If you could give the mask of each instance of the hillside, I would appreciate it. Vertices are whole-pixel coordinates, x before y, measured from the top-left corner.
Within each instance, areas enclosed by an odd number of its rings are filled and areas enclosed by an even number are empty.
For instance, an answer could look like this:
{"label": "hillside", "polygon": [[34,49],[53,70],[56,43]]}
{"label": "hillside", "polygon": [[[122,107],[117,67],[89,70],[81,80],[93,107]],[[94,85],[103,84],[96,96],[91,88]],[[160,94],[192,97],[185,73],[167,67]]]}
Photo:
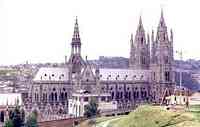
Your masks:
{"label": "hillside", "polygon": [[127,116],[120,119],[119,120],[110,122],[110,127],[151,127],[190,127],[191,124],[192,126],[193,127],[198,127],[200,126],[200,122],[198,122],[196,121],[200,118],[194,117],[196,116],[191,113],[182,111],[183,112],[178,112],[168,111],[163,108],[159,107],[145,106],[141,106],[133,112],[132,112]]}
{"label": "hillside", "polygon": [[105,117],[103,122],[100,122],[99,123],[99,119],[102,121],[102,118],[98,118],[96,121],[98,121],[96,124],[97,127],[200,127],[200,107],[191,108],[190,111],[169,111],[165,109],[163,108],[165,107],[155,106],[149,106],[145,105],[138,108],[134,111],[129,114],[130,115],[125,116],[109,118],[106,121]]}

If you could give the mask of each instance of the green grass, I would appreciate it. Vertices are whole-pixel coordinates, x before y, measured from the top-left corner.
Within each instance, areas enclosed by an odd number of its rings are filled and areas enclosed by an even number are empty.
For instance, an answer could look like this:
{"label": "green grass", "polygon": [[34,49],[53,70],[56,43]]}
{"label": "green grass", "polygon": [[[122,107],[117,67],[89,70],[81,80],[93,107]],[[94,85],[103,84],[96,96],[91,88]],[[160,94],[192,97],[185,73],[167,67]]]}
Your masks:
{"label": "green grass", "polygon": [[145,105],[147,106],[142,106],[138,108],[127,116],[115,121],[110,122],[109,127],[200,127],[200,123],[198,119],[199,115],[198,113],[196,114],[189,112],[183,112],[185,111],[180,112],[176,112],[165,110],[164,108],[157,106],[158,107],[153,106],[149,106]]}
{"label": "green grass", "polygon": [[[101,125],[101,123],[105,122],[105,121],[113,119],[114,120],[110,121],[108,126],[106,127],[200,127],[200,105],[198,106],[190,106],[190,108],[185,111],[175,111],[177,112],[167,110],[163,107],[157,106],[144,105],[139,107],[134,111],[125,116],[106,117],[102,117],[95,119],[96,124],[99,125],[97,124]],[[85,124],[85,126],[80,126],[83,127],[95,127],[91,124]],[[89,123],[91,122],[86,121]]]}

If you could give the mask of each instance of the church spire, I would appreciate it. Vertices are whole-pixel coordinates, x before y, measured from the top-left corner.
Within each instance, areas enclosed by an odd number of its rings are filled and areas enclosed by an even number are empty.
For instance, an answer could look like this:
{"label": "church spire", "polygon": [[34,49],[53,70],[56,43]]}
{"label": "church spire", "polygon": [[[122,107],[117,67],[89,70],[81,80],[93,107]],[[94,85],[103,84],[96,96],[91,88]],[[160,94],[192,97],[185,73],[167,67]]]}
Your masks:
{"label": "church spire", "polygon": [[81,41],[79,33],[78,19],[77,16],[75,20],[74,31],[71,44],[72,48],[71,52],[72,51],[71,55],[72,54],[76,54],[80,55],[81,53]]}
{"label": "church spire", "polygon": [[159,23],[159,27],[165,27],[166,26],[163,13],[163,9],[161,9],[161,15]]}
{"label": "church spire", "polygon": [[144,30],[142,20],[141,16],[140,15],[138,27],[137,31],[139,31]]}
{"label": "church spire", "polygon": [[78,22],[78,18],[76,17],[75,21],[74,30],[72,41],[72,43],[81,43],[80,39],[79,30]]}

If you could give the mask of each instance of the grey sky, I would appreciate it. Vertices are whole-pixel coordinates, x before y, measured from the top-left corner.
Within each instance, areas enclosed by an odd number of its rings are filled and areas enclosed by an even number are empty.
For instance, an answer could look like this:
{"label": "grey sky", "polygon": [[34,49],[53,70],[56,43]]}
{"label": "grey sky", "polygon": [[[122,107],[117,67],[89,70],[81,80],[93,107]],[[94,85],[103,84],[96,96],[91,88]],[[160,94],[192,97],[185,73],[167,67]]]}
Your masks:
{"label": "grey sky", "polygon": [[73,30],[75,17],[78,16],[80,30],[80,34],[82,42],[82,56],[88,55],[88,59],[94,59],[101,55],[108,56],[120,56],[129,57],[130,42],[129,42],[131,33],[135,34],[140,15],[142,16],[143,24],[146,31],[151,33],[152,29],[156,30],[159,21],[161,8],[163,8],[165,20],[169,31],[171,27],[174,32],[174,46],[175,50],[183,49],[185,59],[190,58],[200,59],[200,39],[199,35],[200,21],[200,17],[198,12],[200,12],[199,4],[198,0],[120,0],[0,0],[0,64],[14,64],[23,63],[27,60],[33,63],[40,62],[63,62],[66,54],[69,58],[70,52],[70,46]]}

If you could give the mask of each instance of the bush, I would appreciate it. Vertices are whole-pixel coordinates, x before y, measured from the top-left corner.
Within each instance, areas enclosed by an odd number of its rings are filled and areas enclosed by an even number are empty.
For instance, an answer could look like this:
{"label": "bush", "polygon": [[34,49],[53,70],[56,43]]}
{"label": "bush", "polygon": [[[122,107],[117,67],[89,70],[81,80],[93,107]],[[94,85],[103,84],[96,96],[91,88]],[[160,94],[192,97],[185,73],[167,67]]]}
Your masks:
{"label": "bush", "polygon": [[37,122],[37,117],[35,113],[30,114],[27,118],[27,120],[25,126],[26,127],[38,127]]}
{"label": "bush", "polygon": [[7,120],[5,123],[4,127],[14,127],[13,124],[12,120]]}
{"label": "bush", "polygon": [[84,115],[85,116],[88,118],[94,117],[98,115],[99,115],[98,105],[96,100],[95,99],[91,99],[91,100],[88,105],[85,106],[85,110]]}

